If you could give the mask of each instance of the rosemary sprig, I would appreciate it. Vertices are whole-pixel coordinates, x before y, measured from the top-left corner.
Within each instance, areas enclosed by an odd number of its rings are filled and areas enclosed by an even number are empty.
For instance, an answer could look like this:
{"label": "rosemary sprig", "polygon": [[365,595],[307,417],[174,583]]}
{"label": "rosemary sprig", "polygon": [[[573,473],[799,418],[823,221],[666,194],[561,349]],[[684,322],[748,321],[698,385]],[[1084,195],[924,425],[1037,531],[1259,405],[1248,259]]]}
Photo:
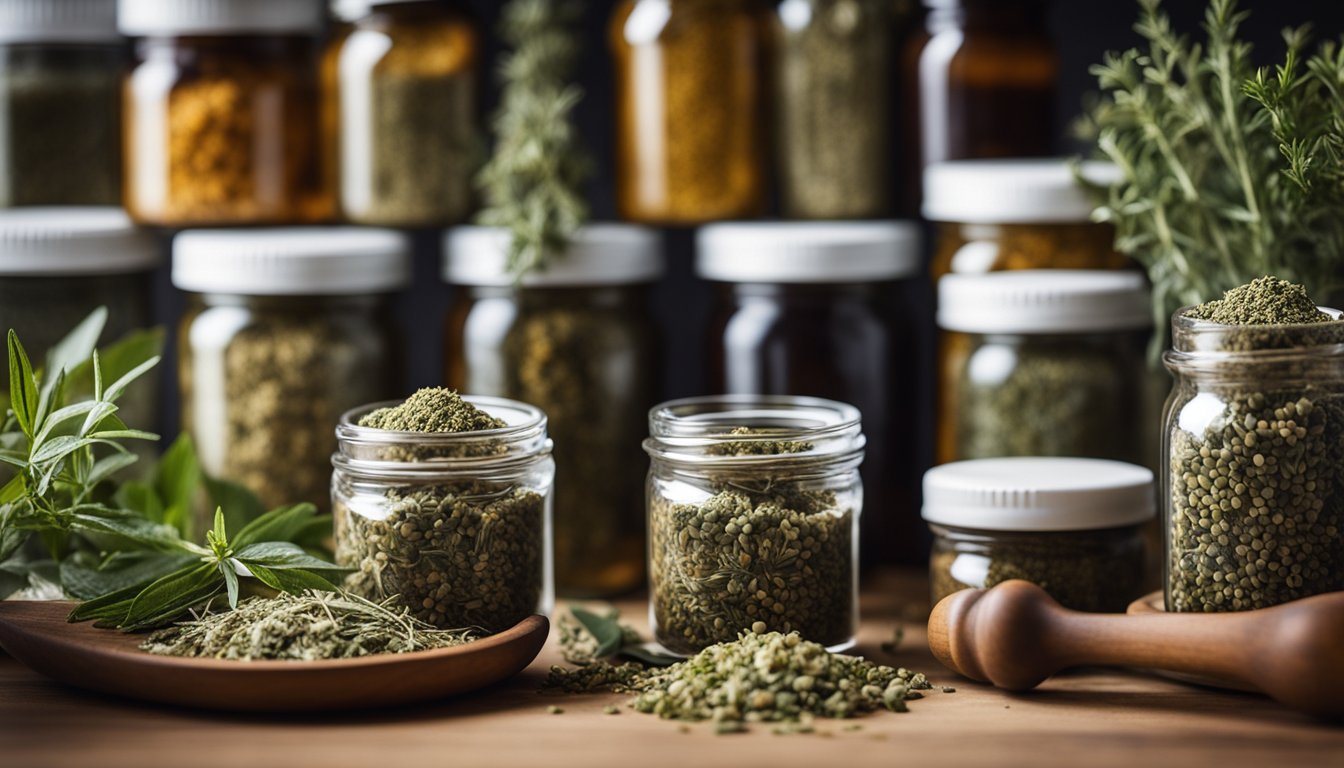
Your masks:
{"label": "rosemary sprig", "polygon": [[580,48],[575,27],[583,6],[574,0],[512,0],[504,8],[500,34],[512,51],[504,57],[501,73],[503,84],[502,103],[493,123],[496,144],[493,155],[476,180],[488,207],[480,214],[480,223],[507,228],[511,234],[507,268],[517,276],[544,266],[546,261],[564,252],[576,231],[588,217],[588,207],[581,190],[592,166],[582,148],[573,113],[584,94],[572,80]]}

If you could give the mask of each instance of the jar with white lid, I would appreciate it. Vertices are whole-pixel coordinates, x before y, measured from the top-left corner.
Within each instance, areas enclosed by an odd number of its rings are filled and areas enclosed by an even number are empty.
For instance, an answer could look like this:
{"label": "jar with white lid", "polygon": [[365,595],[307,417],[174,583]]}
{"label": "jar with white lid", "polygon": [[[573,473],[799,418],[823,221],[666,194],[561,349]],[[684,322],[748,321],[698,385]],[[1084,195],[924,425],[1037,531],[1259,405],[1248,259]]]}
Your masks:
{"label": "jar with white lid", "polygon": [[672,401],[658,406],[649,413],[650,435],[643,446],[651,458],[648,485],[650,623],[656,640],[672,653],[693,654],[712,644],[733,641],[742,632],[793,632],[836,651],[852,647],[858,623],[858,523],[864,504],[863,484],[857,469],[865,457],[859,410],[851,405],[815,398],[792,396],[725,395]]}
{"label": "jar with white lid", "polygon": [[[153,273],[162,261],[160,245],[150,234],[136,228],[121,209],[108,207],[74,207],[66,208],[28,208],[0,211],[0,330],[15,329],[34,365],[42,365],[48,351],[100,306],[107,309],[107,319],[98,346],[103,349],[140,331],[147,335],[142,339],[154,345],[163,343],[153,332]],[[135,428],[154,431],[158,422],[159,380],[153,375],[136,380],[119,404],[124,422]],[[106,369],[112,380],[128,370]]]}
{"label": "jar with white lid", "polygon": [[[937,234],[931,271],[934,280],[947,273],[979,273],[1003,270],[1034,269],[1067,269],[1100,270],[1133,268],[1132,262],[1114,249],[1114,228],[1090,219],[1095,203],[1068,161],[1051,159],[1023,160],[966,160],[942,162],[928,166],[924,172],[923,217],[936,224]],[[1086,162],[1078,170],[1090,184],[1109,185],[1120,180],[1119,168],[1107,162]]]}
{"label": "jar with white lid", "polygon": [[938,462],[1009,456],[1066,456],[1100,458],[1151,464],[1149,452],[1156,447],[1154,378],[1145,358],[1153,329],[1152,307],[1144,275],[1134,272],[1027,270],[986,274],[949,274],[940,278],[937,320],[941,332],[938,437]]}
{"label": "jar with white lid", "polygon": [[410,249],[403,235],[387,231],[340,228],[302,228],[269,230],[190,230],[177,235],[173,247],[173,283],[192,294],[179,334],[183,424],[195,441],[204,472],[245,485],[269,507],[303,502],[327,507],[335,427],[343,413],[360,404],[387,399],[398,392],[400,367],[399,340],[391,314],[394,293],[410,284]]}
{"label": "jar with white lid", "polygon": [[1092,459],[1023,457],[956,462],[933,468],[925,474],[923,516],[936,538],[929,565],[933,603],[966,588],[988,588],[1007,580],[1024,579],[1042,587],[1066,608],[1097,612],[1121,612],[1144,591],[1146,557],[1142,529],[1156,514],[1153,473],[1145,468],[1120,462]]}
{"label": "jar with white lid", "polygon": [[0,3],[0,207],[23,206],[117,205],[121,202],[120,77],[127,59],[127,48],[116,27],[116,0],[5,0]]}
{"label": "jar with white lid", "polygon": [[798,395],[822,397],[852,404],[862,412],[867,426],[867,458],[863,468],[867,502],[862,534],[864,564],[887,562],[918,563],[927,555],[926,534],[917,514],[913,492],[919,478],[918,442],[911,431],[918,420],[918,382],[923,373],[916,345],[920,327],[910,296],[923,269],[919,227],[909,221],[830,223],[728,223],[705,226],[698,232],[697,275],[716,284],[706,340],[709,372],[708,391],[733,394]]}
{"label": "jar with white lid", "polygon": [[125,206],[139,223],[175,227],[239,224],[290,224],[323,221],[334,215],[331,184],[325,173],[319,109],[318,42],[326,9],[320,0],[214,0],[205,3],[174,0],[121,0],[118,11],[119,29],[135,41],[135,60],[125,79]]}
{"label": "jar with white lid", "polygon": [[560,481],[555,498],[555,572],[558,591],[567,596],[611,596],[643,585],[646,543],[643,515],[645,459],[639,450],[646,412],[657,402],[662,349],[650,302],[650,288],[664,273],[664,258],[657,232],[640,227],[597,223],[581,229],[567,251],[554,257],[548,266],[517,279],[505,268],[511,235],[503,229],[461,226],[445,235],[444,280],[461,289],[448,318],[445,339],[446,383],[461,391],[512,398],[534,404],[547,414]]}

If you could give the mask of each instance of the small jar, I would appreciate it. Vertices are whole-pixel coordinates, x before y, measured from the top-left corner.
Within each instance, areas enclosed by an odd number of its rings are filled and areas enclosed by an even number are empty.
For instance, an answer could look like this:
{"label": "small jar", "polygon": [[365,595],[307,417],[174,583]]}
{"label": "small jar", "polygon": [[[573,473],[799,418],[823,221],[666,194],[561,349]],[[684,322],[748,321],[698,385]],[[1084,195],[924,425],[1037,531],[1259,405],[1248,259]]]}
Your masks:
{"label": "small jar", "polygon": [[318,91],[318,36],[324,16],[320,0],[179,2],[175,0],[121,0],[118,23],[123,33],[136,38],[136,60],[124,84],[125,142],[125,205],[139,223],[175,227],[229,224],[303,223],[331,218],[335,207],[324,184]]}
{"label": "small jar", "polygon": [[594,597],[617,595],[644,585],[646,549],[643,507],[646,460],[638,448],[644,436],[643,419],[657,399],[661,344],[650,306],[650,285],[662,276],[664,265],[658,236],[650,230],[623,225],[592,225],[580,230],[567,252],[544,270],[530,272],[519,280],[505,269],[510,235],[501,229],[462,226],[446,235],[444,280],[465,290],[463,300],[455,302],[448,320],[445,343],[446,383],[457,390],[514,398],[535,404],[547,414],[561,481],[555,501],[555,566],[557,589],[565,596]]}
{"label": "small jar", "polygon": [[615,9],[610,30],[616,80],[616,192],[619,215],[631,221],[680,225],[759,215],[764,211],[767,192],[765,119],[767,115],[771,11],[762,0],[623,0]]}
{"label": "small jar", "polygon": [[1185,307],[1173,316],[1173,346],[1164,359],[1176,382],[1167,405],[1163,434],[1166,541],[1166,609],[1175,612],[1214,612],[1259,609],[1319,594],[1344,590],[1344,323],[1338,310],[1322,309],[1336,321],[1308,325],[1230,326],[1189,318]]}
{"label": "small jar", "polygon": [[889,160],[892,138],[895,15],[890,0],[785,0],[779,5],[777,88],[781,204],[785,215],[792,218],[819,219],[875,218],[890,214],[893,187]]}
{"label": "small jar", "polygon": [[369,11],[354,21],[346,36],[333,41],[336,93],[328,93],[328,100],[339,104],[340,204],[345,217],[355,223],[405,227],[441,226],[464,220],[474,209],[473,175],[480,152],[477,94],[481,40],[468,4],[459,0],[368,0]]}
{"label": "small jar", "polygon": [[867,420],[867,459],[863,469],[867,511],[863,518],[863,563],[924,561],[928,546],[912,492],[919,479],[918,443],[909,431],[918,418],[916,399],[921,372],[915,342],[920,326],[909,301],[913,278],[922,272],[919,227],[907,222],[845,223],[736,223],[711,225],[699,230],[697,275],[717,283],[706,342],[709,370],[708,391],[736,394],[801,395],[824,397],[856,405]]}
{"label": "small jar", "polygon": [[337,563],[351,569],[344,588],[374,601],[396,598],[418,618],[443,629],[477,627],[493,632],[505,630],[533,613],[548,614],[552,606],[550,516],[555,469],[544,414],[534,406],[503,399],[467,395],[466,401],[508,424],[500,429],[463,433],[397,432],[358,426],[359,419],[386,403],[361,407],[343,416],[337,429],[339,450],[331,460],[335,468],[332,487]]}
{"label": "small jar", "polygon": [[[995,160],[947,162],[925,168],[923,215],[938,226],[931,272],[935,280],[948,272],[969,273],[1025,269],[1132,269],[1135,264],[1114,249],[1114,227],[1090,220],[1095,204],[1089,192],[1078,182],[1074,169],[1064,160]],[[1082,176],[1091,184],[1106,186],[1119,181],[1119,169],[1110,163],[1090,162],[1080,165]]]}
{"label": "small jar", "polygon": [[1048,24],[1049,0],[924,0],[929,38],[920,51],[918,69],[921,152],[924,166],[948,160],[1008,157],[1038,157],[1051,154],[1057,133],[1054,118],[1060,65]]}
{"label": "small jar", "polygon": [[863,485],[857,469],[865,456],[858,409],[842,403],[806,397],[720,396],[671,401],[650,412],[650,436],[643,446],[652,459],[648,483],[650,621],[656,640],[673,653],[691,655],[710,645],[734,640],[742,632],[794,632],[837,651],[853,646],[857,626],[858,522],[863,505]]}
{"label": "small jar", "polygon": [[1152,335],[1152,306],[1142,273],[1059,270],[1028,270],[980,275],[950,274],[939,280],[938,326],[942,329],[940,371],[938,435],[938,462],[1009,456],[1076,456],[1143,463],[1147,420],[1150,380],[1145,354]]}
{"label": "small jar", "polygon": [[173,247],[173,283],[192,294],[179,334],[180,377],[184,427],[193,437],[204,472],[240,483],[256,493],[268,508],[305,501],[324,508],[330,489],[330,458],[336,447],[333,429],[342,414],[354,406],[394,395],[398,390],[401,358],[391,312],[394,292],[410,283],[409,246],[400,234],[371,230],[313,228],[306,229],[190,231],[178,234]]}
{"label": "small jar", "polygon": [[1142,526],[1155,516],[1153,473],[1149,469],[1119,462],[1085,459],[1026,457],[959,462],[935,467],[925,474],[923,516],[936,538],[929,564],[933,604],[964,588],[989,588],[1004,581],[1020,578],[1040,586],[1065,607],[1090,612],[1121,612],[1144,592],[1145,556]]}
{"label": "small jar", "polygon": [[0,207],[21,206],[117,205],[121,204],[120,75],[125,65],[127,48],[116,27],[116,0],[8,0],[0,5]]}
{"label": "small jar", "polygon": [[[101,306],[107,309],[107,320],[97,346],[105,352],[119,341],[156,348],[162,345],[162,335],[151,330],[153,323],[153,272],[162,262],[160,246],[151,235],[134,227],[122,209],[106,207],[75,207],[71,208],[29,208],[0,211],[0,329],[15,329],[34,366],[42,366],[48,352],[81,322]],[[151,374],[134,381],[119,404],[123,421],[135,428],[154,432],[159,422],[159,380]],[[130,370],[118,370],[116,358],[102,357],[107,384]]]}

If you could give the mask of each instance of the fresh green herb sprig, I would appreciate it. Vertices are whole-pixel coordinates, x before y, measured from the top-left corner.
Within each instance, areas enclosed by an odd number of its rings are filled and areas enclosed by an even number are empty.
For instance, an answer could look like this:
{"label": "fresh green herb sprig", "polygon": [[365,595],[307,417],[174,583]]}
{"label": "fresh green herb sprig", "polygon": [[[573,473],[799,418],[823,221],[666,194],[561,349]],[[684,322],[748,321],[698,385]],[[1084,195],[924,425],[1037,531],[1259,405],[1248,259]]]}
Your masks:
{"label": "fresh green herb sprig", "polygon": [[557,623],[562,655],[568,663],[584,666],[615,657],[625,657],[652,666],[669,666],[682,658],[664,653],[656,646],[645,641],[633,627],[620,621],[619,613],[614,607],[600,613],[576,606],[571,608],[568,615],[562,615]]}
{"label": "fresh green herb sprig", "polygon": [[1253,65],[1250,45],[1238,36],[1248,16],[1233,0],[1210,0],[1203,24],[1207,39],[1201,44],[1176,33],[1158,0],[1139,0],[1141,14],[1136,29],[1147,41],[1147,47],[1109,55],[1092,70],[1104,94],[1086,119],[1101,151],[1121,168],[1122,181],[1108,190],[1096,217],[1117,226],[1116,248],[1143,263],[1154,285],[1154,313],[1160,329],[1177,308],[1203,302],[1269,273],[1304,285],[1315,295],[1325,296],[1338,286],[1344,252],[1344,218],[1338,215],[1344,188],[1344,160],[1340,132],[1340,84],[1344,82],[1344,59],[1336,46],[1327,45],[1300,70],[1305,30],[1290,31],[1288,60],[1273,78]]}
{"label": "fresh green herb sprig", "polygon": [[588,217],[588,207],[581,189],[591,171],[591,164],[581,145],[573,113],[584,94],[572,81],[580,48],[575,27],[583,6],[572,0],[513,0],[504,7],[500,34],[512,51],[505,57],[501,72],[503,82],[502,105],[494,119],[495,151],[477,179],[487,205],[479,218],[483,224],[507,228],[511,235],[507,266],[517,276],[542,267],[548,260],[564,252],[576,232]]}

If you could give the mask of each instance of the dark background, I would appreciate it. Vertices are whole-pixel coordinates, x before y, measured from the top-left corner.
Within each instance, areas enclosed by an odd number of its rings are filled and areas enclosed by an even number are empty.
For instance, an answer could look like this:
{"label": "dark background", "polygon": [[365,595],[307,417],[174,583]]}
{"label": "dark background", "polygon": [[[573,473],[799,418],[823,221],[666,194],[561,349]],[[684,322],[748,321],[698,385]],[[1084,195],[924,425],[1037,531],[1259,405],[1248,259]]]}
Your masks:
{"label": "dark background", "polygon": [[[1057,148],[1061,155],[1088,151],[1070,137],[1069,126],[1096,85],[1087,68],[1100,61],[1105,51],[1131,47],[1141,42],[1132,29],[1138,10],[1137,0],[1052,0],[1050,23],[1060,59],[1060,92],[1056,106]],[[670,272],[654,293],[655,311],[664,331],[667,360],[663,394],[665,398],[705,394],[703,328],[712,290],[693,278],[693,230],[669,230],[664,233]],[[577,115],[596,167],[588,192],[594,220],[614,220],[612,156],[613,143],[612,81],[607,41],[608,21],[618,0],[587,0],[583,32],[585,38],[579,78],[585,94]],[[437,232],[415,232],[417,278],[411,291],[397,298],[398,313],[407,334],[406,390],[442,383],[442,322],[454,296],[439,278],[440,238]],[[1243,36],[1254,42],[1257,61],[1265,66],[1278,63],[1283,51],[1280,29],[1310,21],[1320,36],[1338,37],[1344,29],[1344,3],[1339,0],[1242,0],[1240,5],[1252,15],[1243,27]],[[485,102],[486,115],[493,113],[498,94],[495,62],[499,53],[496,31],[500,0],[470,0],[484,31],[488,32]],[[1178,31],[1197,35],[1207,0],[1168,0],[1164,4]],[[166,267],[158,278],[158,317],[172,329],[183,307],[183,297],[171,288]],[[176,386],[167,386],[164,404],[164,435],[175,435],[179,422]],[[175,354],[171,349],[160,374],[175,381]],[[917,169],[893,167],[894,182]],[[909,301],[908,296],[892,296],[892,301]]]}

